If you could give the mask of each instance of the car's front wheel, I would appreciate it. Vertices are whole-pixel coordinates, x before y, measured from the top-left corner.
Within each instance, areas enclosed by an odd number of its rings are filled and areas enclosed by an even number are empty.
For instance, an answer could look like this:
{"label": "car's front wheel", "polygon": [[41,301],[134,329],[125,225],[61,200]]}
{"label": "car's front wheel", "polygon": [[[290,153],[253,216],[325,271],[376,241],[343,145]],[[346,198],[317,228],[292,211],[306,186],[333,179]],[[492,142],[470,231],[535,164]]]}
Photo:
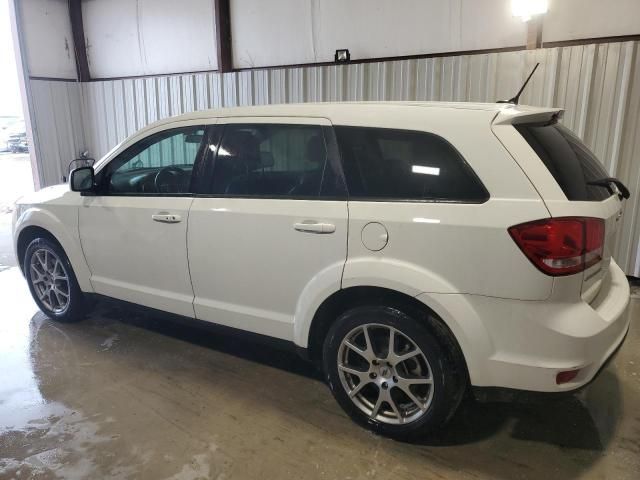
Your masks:
{"label": "car's front wheel", "polygon": [[352,308],[339,317],[333,325],[325,340],[323,352],[324,371],[330,387],[338,403],[356,422],[380,434],[402,439],[410,439],[434,431],[450,418],[460,402],[466,383],[461,367],[443,347],[438,339],[421,321],[395,308],[378,306]]}
{"label": "car's front wheel", "polygon": [[86,312],[86,298],[80,289],[70,263],[65,253],[60,246],[56,243],[46,238],[35,238],[28,246],[25,253],[23,266],[26,278],[32,295],[39,308],[50,318],[63,322],[77,321],[83,318]]}

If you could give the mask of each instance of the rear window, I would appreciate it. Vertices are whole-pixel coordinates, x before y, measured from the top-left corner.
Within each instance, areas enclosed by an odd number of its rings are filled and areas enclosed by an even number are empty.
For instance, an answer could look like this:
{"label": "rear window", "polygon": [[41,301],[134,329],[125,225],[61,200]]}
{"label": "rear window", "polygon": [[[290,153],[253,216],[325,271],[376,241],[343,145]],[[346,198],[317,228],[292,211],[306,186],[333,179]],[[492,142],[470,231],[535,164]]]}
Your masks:
{"label": "rear window", "polygon": [[488,199],[488,193],[472,170],[455,148],[443,138],[426,132],[377,128],[337,126],[335,129],[343,163],[350,198],[373,199],[449,201],[480,203]]}
{"label": "rear window", "polygon": [[606,188],[590,185],[589,182],[599,180],[609,176],[599,161],[583,142],[567,128],[557,123],[550,125],[541,125],[523,124],[514,126],[538,155],[570,201],[601,201],[612,195]]}

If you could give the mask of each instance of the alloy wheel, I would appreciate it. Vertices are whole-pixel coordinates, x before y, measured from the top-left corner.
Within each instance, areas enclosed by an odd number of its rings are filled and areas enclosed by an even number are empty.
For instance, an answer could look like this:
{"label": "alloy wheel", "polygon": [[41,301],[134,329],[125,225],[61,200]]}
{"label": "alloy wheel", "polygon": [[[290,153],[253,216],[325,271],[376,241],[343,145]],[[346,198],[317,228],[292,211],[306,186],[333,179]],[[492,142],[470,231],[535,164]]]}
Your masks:
{"label": "alloy wheel", "polygon": [[44,248],[36,249],[30,259],[30,277],[33,288],[38,298],[47,309],[56,314],[64,312],[69,305],[70,297],[70,284],[68,274],[61,259],[51,250]]}
{"label": "alloy wheel", "polygon": [[428,411],[433,398],[434,388],[432,369],[424,353],[411,338],[397,329],[387,325],[371,323],[358,326],[349,332],[343,339],[338,350],[338,372],[343,388],[353,403],[372,420],[390,424],[406,424],[416,421]]}

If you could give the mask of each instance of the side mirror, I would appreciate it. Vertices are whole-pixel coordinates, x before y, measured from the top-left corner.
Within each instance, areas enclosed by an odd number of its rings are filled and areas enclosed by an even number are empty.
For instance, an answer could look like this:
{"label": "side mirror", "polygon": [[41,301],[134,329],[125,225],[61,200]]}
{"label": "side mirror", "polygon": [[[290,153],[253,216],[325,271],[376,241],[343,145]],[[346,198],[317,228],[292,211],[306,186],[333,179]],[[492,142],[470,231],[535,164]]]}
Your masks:
{"label": "side mirror", "polygon": [[94,171],[93,167],[87,166],[89,167],[83,167],[77,168],[71,172],[70,177],[70,187],[72,191],[81,192],[88,192],[93,190],[95,185],[95,180]]}
{"label": "side mirror", "polygon": [[70,162],[68,166],[68,170],[67,171],[69,175],[72,170],[82,167],[89,167],[94,165],[95,161],[95,159],[84,156],[83,157],[75,159]]}
{"label": "side mirror", "polygon": [[67,175],[69,175],[72,170],[82,167],[89,167],[94,165],[95,159],[91,158],[87,156],[87,152],[83,152],[81,157],[73,160],[68,164],[67,174],[62,176],[62,181],[65,182],[67,181]]}

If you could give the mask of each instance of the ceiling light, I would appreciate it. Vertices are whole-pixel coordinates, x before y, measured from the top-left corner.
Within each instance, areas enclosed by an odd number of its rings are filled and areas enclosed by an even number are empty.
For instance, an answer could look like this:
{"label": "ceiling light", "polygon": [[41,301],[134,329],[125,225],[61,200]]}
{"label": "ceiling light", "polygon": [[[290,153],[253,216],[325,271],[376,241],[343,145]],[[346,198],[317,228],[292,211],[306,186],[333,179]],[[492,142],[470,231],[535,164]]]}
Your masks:
{"label": "ceiling light", "polygon": [[548,0],[512,0],[512,12],[513,16],[521,17],[524,22],[528,21],[535,15],[540,15],[546,13],[548,10]]}

